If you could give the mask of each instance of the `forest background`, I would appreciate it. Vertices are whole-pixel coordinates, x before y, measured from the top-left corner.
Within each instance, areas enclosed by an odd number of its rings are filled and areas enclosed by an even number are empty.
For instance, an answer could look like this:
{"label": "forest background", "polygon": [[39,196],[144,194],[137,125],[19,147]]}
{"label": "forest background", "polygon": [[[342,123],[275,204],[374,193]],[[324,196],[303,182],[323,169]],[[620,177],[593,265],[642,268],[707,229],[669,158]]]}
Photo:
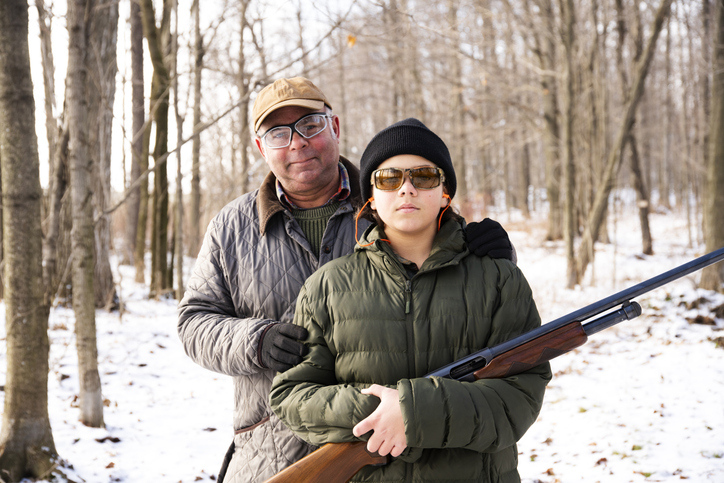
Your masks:
{"label": "forest background", "polygon": [[[0,158],[2,165],[3,283],[6,312],[8,366],[0,452],[0,471],[11,480],[46,473],[57,457],[47,419],[47,319],[52,307],[73,304],[78,355],[80,421],[90,426],[103,426],[103,404],[97,367],[95,310],[121,310],[110,261],[112,253],[135,268],[136,281],[149,284],[149,298],[180,297],[183,292],[183,256],[196,256],[208,220],[227,202],[256,188],[268,170],[252,141],[248,116],[257,91],[280,76],[308,76],[327,94],[342,125],[341,153],[355,163],[374,132],[410,115],[422,120],[448,143],[460,181],[455,205],[466,218],[481,219],[495,206],[548,217],[546,240],[564,240],[568,270],[562,288],[585,284],[586,270],[595,255],[595,242],[608,242],[606,218],[616,189],[630,187],[636,193],[644,255],[654,252],[648,216],[654,211],[683,210],[687,217],[687,244],[713,250],[724,245],[724,134],[721,120],[724,103],[724,14],[721,0],[475,0],[283,1],[222,0],[176,4],[173,0],[34,2],[5,0],[0,7]],[[722,291],[722,267],[704,271],[701,286]]]}

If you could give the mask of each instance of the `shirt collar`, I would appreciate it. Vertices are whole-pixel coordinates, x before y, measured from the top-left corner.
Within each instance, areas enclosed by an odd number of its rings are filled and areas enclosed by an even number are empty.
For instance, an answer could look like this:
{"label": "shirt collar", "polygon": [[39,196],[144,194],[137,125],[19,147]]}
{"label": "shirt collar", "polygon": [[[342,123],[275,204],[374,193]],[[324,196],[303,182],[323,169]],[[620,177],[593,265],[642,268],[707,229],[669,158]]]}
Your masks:
{"label": "shirt collar", "polygon": [[[346,200],[351,195],[351,188],[349,174],[343,163],[338,163],[338,167],[340,175],[340,184],[338,189],[323,206],[326,206],[334,202]],[[281,203],[286,207],[290,209],[299,209],[287,196],[283,189],[281,184],[277,178],[276,183],[276,193]]]}

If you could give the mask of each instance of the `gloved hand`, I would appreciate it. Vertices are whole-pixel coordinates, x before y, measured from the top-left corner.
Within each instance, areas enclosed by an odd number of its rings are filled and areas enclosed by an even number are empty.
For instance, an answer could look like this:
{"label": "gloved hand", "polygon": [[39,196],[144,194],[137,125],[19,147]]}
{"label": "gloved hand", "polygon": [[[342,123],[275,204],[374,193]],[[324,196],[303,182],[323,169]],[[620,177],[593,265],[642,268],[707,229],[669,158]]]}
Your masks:
{"label": "gloved hand", "polygon": [[261,367],[272,369],[279,372],[283,372],[300,363],[308,351],[308,348],[302,341],[307,338],[308,332],[305,328],[289,323],[274,323],[269,326],[264,333],[259,344],[259,359]]}
{"label": "gloved hand", "polygon": [[470,251],[478,256],[483,256],[488,255],[492,258],[504,258],[516,262],[513,248],[507,233],[499,223],[489,218],[485,218],[480,222],[472,222],[466,225],[465,232],[466,238]]}

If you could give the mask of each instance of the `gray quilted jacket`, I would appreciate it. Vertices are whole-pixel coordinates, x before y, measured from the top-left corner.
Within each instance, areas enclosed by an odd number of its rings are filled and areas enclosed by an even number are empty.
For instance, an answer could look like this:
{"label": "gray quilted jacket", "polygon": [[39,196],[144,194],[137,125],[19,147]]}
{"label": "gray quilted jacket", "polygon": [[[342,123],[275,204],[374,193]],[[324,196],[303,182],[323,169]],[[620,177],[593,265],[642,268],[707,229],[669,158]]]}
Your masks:
{"label": "gray quilted jacket", "polygon": [[[274,371],[261,368],[258,350],[261,335],[268,324],[278,321],[292,322],[298,293],[306,279],[326,262],[352,252],[355,244],[354,214],[361,201],[358,169],[341,157],[349,173],[352,193],[329,220],[318,255],[313,254],[300,226],[276,196],[275,178],[271,172],[258,190],[240,197],[229,204],[211,221],[184,296],[179,306],[178,332],[186,353],[198,364],[213,371],[233,376],[235,390],[234,431],[235,448],[224,483],[262,482],[315,449],[293,434],[270,409],[268,402]],[[360,234],[369,225],[366,221],[360,220]]]}

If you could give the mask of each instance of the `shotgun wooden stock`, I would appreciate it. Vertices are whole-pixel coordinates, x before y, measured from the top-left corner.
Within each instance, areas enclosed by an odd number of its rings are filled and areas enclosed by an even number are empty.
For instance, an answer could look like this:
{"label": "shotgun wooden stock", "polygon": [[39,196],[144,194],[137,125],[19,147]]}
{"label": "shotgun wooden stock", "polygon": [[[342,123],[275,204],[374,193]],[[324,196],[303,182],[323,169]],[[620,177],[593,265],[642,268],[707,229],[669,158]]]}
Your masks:
{"label": "shotgun wooden stock", "polygon": [[369,465],[383,465],[389,463],[389,456],[382,456],[368,452],[366,448],[366,442],[329,443],[293,464],[267,481],[266,483],[292,483],[313,482],[326,483],[347,482],[363,467]]}

